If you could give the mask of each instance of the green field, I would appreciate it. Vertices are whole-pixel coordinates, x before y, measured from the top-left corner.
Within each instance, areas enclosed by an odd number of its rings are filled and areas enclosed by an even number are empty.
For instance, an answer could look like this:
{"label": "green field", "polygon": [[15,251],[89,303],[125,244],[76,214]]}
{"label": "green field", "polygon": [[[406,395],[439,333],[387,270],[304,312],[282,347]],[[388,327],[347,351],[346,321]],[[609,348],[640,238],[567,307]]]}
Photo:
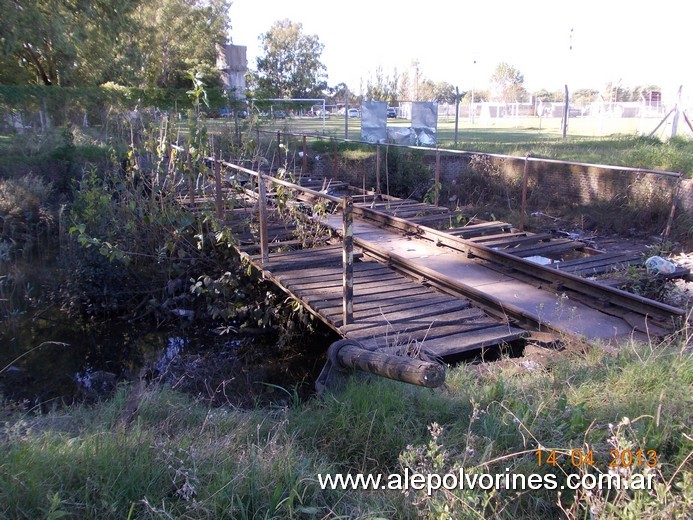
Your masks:
{"label": "green field", "polygon": [[[665,123],[652,138],[647,137],[661,121],[656,118],[573,118],[569,120],[569,130],[566,138],[562,138],[560,118],[519,118],[478,119],[473,123],[466,119],[459,122],[457,146],[454,141],[454,120],[439,118],[437,131],[439,147],[476,152],[523,156],[527,154],[542,158],[680,172],[693,175],[693,143],[691,131],[685,124],[679,125],[678,138],[667,139],[671,132],[670,122]],[[345,139],[345,119],[340,116],[325,119],[299,117],[276,120],[262,119],[255,121],[241,120],[239,127],[249,139],[260,129],[262,141],[272,139],[277,131],[298,135],[310,136],[309,143],[317,136]],[[235,131],[234,121],[209,119],[207,123],[210,132],[222,134]],[[361,141],[360,119],[350,117],[347,121],[349,140]],[[410,126],[410,121],[402,119],[388,120],[388,126]]]}

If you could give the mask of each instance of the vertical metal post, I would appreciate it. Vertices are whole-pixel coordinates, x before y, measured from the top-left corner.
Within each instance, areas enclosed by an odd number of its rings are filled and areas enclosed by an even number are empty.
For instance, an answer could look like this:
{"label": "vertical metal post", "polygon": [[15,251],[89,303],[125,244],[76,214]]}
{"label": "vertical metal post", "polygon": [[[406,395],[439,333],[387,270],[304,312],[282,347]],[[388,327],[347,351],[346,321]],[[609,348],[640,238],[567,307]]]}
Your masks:
{"label": "vertical metal post", "polygon": [[336,139],[333,138],[333,169],[332,176],[333,180],[337,180],[338,172],[338,150],[337,143]]}
{"label": "vertical metal post", "polygon": [[302,172],[305,173],[307,172],[307,139],[305,133],[303,136],[303,147],[302,168]]}
{"label": "vertical metal post", "polygon": [[437,147],[436,150],[436,160],[435,167],[434,190],[434,205],[438,207],[439,201],[440,181],[441,165],[440,158],[441,160],[440,151]]}
{"label": "vertical metal post", "polygon": [[188,167],[188,171],[189,175],[188,176],[189,198],[191,209],[195,204],[195,184],[193,178],[193,169],[191,157],[189,151],[188,152],[187,163]]}
{"label": "vertical metal post", "polygon": [[277,168],[279,168],[281,163],[281,131],[277,131]]}
{"label": "vertical metal post", "polygon": [[454,145],[457,146],[458,144],[458,135],[459,113],[459,105],[460,103],[459,88],[455,87],[456,96],[455,99],[455,116],[454,139]]}
{"label": "vertical metal post", "polygon": [[353,199],[349,196],[342,198],[343,214],[343,325],[347,325],[353,322]]}
{"label": "vertical metal post", "polygon": [[344,129],[345,139],[349,140],[348,122],[349,100],[349,92],[348,88],[346,89],[345,90],[345,102],[344,111],[345,109],[344,116],[345,117],[344,124]]}
{"label": "vertical metal post", "polygon": [[221,168],[221,159],[217,160],[215,158],[214,163],[215,185],[215,195],[216,217],[220,222],[224,216],[223,212],[222,195]]}
{"label": "vertical metal post", "polygon": [[565,96],[563,113],[562,130],[562,137],[566,139],[568,126],[569,110],[569,93],[568,86],[566,83],[565,88]]}
{"label": "vertical metal post", "polygon": [[526,201],[528,180],[528,176],[529,162],[530,154],[527,154],[525,158],[522,186],[522,192],[521,207],[519,219],[519,230],[524,231],[525,222],[526,206]]}
{"label": "vertical metal post", "polygon": [[380,144],[376,144],[376,190],[375,188],[376,194],[381,194],[380,181],[381,158],[381,151]]}
{"label": "vertical metal post", "polygon": [[681,172],[677,180],[673,190],[672,197],[672,201],[669,215],[667,223],[664,231],[662,235],[664,238],[668,238],[672,227],[675,215],[676,207],[679,198],[679,194],[683,177],[683,173]]}
{"label": "vertical metal post", "polygon": [[259,211],[260,244],[262,260],[262,264],[267,263],[269,255],[268,250],[267,210],[266,203],[266,191],[263,173],[258,170],[258,187],[259,199],[258,198]]}

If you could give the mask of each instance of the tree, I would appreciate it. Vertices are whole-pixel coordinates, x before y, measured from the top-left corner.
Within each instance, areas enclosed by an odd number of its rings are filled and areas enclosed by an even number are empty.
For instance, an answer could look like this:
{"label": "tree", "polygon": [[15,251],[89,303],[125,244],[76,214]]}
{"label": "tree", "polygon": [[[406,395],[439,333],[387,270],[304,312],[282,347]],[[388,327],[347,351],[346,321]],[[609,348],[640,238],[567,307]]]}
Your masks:
{"label": "tree", "polygon": [[[127,17],[135,5],[135,0],[72,0],[2,0],[0,4],[3,14],[3,20],[0,24],[2,49],[2,68],[17,73],[14,83],[34,83],[46,85],[67,86],[86,83],[92,78],[95,67],[88,59],[101,59],[105,62],[111,62],[106,57],[112,45],[126,25]],[[3,75],[3,81],[9,80]]]}
{"label": "tree", "polygon": [[382,66],[378,66],[375,72],[375,76],[373,80],[369,77],[367,81],[365,99],[386,101],[390,104],[394,104],[397,100],[399,77],[396,68],[392,77],[383,73]]}
{"label": "tree", "polygon": [[326,87],[326,69],[320,60],[324,46],[316,35],[305,35],[302,31],[302,24],[285,19],[273,24],[269,31],[261,36],[264,55],[257,58],[257,70],[256,81],[259,97],[276,98],[312,98],[321,97]]}
{"label": "tree", "polygon": [[228,10],[231,0],[0,0],[0,8],[3,15],[0,25],[0,82],[17,84],[34,83],[59,86],[89,86],[112,82],[128,86],[190,87],[191,72],[207,72],[207,85],[214,84],[216,55],[215,43],[225,43],[229,25]]}
{"label": "tree", "polygon": [[525,102],[528,96],[524,84],[524,76],[514,67],[507,63],[502,62],[497,67],[490,79],[495,98],[504,102]]}
{"label": "tree", "polygon": [[433,87],[433,96],[432,100],[442,104],[445,103],[450,104],[454,104],[456,100],[456,93],[455,88],[452,84],[445,82],[436,82]]}
{"label": "tree", "polygon": [[[216,68],[216,44],[225,44],[229,25],[228,10],[231,4],[230,0],[153,0],[142,2],[134,16],[134,20],[139,28],[136,49],[124,47],[124,57],[129,53],[144,73],[144,77],[139,77],[141,86],[171,88],[185,88],[191,85],[191,77],[198,73],[204,74],[206,86],[214,86],[219,84],[219,72]],[[137,71],[131,71],[130,75],[137,75]]]}

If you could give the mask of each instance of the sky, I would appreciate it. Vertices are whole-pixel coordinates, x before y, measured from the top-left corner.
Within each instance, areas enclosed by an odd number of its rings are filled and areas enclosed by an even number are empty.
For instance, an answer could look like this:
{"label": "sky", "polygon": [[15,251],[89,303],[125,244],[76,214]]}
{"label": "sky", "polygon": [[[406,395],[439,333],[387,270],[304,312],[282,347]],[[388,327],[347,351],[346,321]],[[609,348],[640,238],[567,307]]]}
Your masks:
{"label": "sky", "polygon": [[662,88],[664,97],[671,99],[682,84],[684,97],[693,97],[693,70],[689,58],[693,42],[686,27],[685,2],[666,0],[639,2],[615,0],[550,1],[540,0],[484,0],[472,2],[443,0],[428,0],[418,3],[371,0],[350,0],[343,2],[308,0],[234,0],[230,10],[232,43],[247,46],[248,66],[254,70],[257,56],[263,54],[259,37],[283,18],[302,24],[304,34],[316,35],[324,46],[321,62],[326,66],[329,86],[344,82],[357,95],[379,66],[387,76],[409,70],[413,61],[418,61],[421,75],[435,82],[448,82],[463,91],[486,88],[498,63],[507,62],[524,75],[526,90],[562,90],[567,83],[571,91],[583,88],[601,89],[609,82],[620,83],[625,87],[655,84]]}

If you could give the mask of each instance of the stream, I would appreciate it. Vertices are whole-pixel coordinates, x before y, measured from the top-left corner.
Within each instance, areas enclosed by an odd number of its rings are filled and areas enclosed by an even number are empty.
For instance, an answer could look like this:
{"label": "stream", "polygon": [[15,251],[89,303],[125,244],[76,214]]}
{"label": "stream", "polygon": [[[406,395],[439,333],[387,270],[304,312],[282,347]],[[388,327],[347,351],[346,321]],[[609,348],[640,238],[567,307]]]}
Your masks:
{"label": "stream", "polygon": [[247,407],[284,405],[297,398],[304,398],[314,393],[314,382],[325,361],[325,352],[333,338],[320,332],[280,347],[273,335],[233,333],[220,335],[211,331],[195,330],[183,322],[157,329],[147,324],[135,325],[120,321],[90,324],[75,323],[57,311],[45,312],[31,316],[23,316],[11,325],[0,323],[0,393],[6,400],[26,408],[50,409],[77,402],[95,402],[109,397],[122,384],[143,377],[148,381],[166,384],[216,405]]}

